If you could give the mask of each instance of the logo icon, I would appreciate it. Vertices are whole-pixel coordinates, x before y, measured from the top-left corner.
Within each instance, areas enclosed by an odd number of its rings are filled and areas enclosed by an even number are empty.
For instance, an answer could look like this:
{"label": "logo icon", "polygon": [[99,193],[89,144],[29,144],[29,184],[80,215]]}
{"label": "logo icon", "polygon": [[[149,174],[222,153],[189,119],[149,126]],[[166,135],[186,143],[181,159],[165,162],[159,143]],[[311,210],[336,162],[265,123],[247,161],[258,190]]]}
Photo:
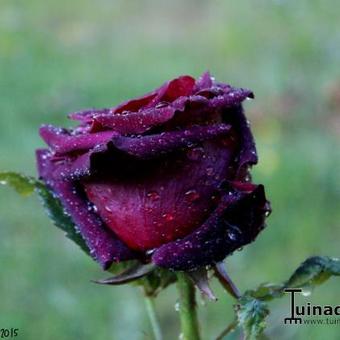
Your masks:
{"label": "logo icon", "polygon": [[296,317],[295,312],[296,308],[295,307],[295,293],[301,293],[302,291],[302,289],[298,288],[287,288],[284,290],[286,293],[290,293],[291,299],[291,316],[284,319],[284,324],[301,324],[302,322],[302,318],[300,317]]}

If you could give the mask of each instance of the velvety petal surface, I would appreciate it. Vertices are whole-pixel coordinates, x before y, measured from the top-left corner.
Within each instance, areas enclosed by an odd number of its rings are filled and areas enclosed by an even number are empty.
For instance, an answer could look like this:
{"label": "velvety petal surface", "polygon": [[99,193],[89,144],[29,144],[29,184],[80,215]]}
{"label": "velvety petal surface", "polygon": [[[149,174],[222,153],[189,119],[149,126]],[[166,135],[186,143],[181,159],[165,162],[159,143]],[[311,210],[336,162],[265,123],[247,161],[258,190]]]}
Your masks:
{"label": "velvety petal surface", "polygon": [[72,152],[76,151],[87,150],[93,148],[97,145],[103,144],[108,142],[111,138],[115,136],[119,136],[118,132],[112,131],[105,131],[98,133],[91,133],[75,135],[71,135],[67,130],[49,125],[45,125],[40,128],[40,135],[46,143],[48,145],[58,154],[63,154]]}
{"label": "velvety petal surface", "polygon": [[186,148],[195,146],[205,141],[220,137],[227,136],[231,127],[223,123],[214,125],[202,126],[196,126],[185,130],[166,132],[154,135],[142,136],[138,138],[120,136],[110,139],[107,143],[99,144],[91,150],[81,155],[54,157],[51,160],[59,165],[52,170],[51,176],[56,179],[63,179],[74,180],[89,176],[111,167],[114,169],[118,167],[124,169],[128,160],[134,159],[145,160],[164,157],[164,155]]}
{"label": "velvety petal surface", "polygon": [[192,147],[182,152],[153,161],[144,161],[132,164],[131,168],[125,167],[122,173],[117,172],[114,177],[110,173],[106,178],[102,175],[83,182],[89,200],[95,204],[102,219],[130,248],[138,250],[149,250],[186,235],[201,225],[214,208],[219,197],[219,187],[224,177],[228,175],[229,167],[234,151],[231,147],[227,149],[223,147],[222,141],[207,141],[201,145]]}
{"label": "velvety petal surface", "polygon": [[270,211],[270,207],[268,202],[265,197],[263,185],[256,186],[251,184],[244,185],[239,184],[238,188],[233,188],[227,195],[223,197],[219,205],[216,209],[208,218],[203,225],[187,236],[182,239],[166,244],[157,249],[152,257],[153,262],[157,265],[175,270],[190,270],[221,261],[235,250],[253,241],[258,234],[263,229],[265,218]]}

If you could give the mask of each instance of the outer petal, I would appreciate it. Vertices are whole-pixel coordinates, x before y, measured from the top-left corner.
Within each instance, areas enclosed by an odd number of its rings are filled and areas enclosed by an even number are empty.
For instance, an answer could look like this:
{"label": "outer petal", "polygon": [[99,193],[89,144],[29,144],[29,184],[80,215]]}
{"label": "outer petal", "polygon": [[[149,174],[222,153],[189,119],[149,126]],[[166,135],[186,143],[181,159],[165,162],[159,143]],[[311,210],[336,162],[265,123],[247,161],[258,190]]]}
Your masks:
{"label": "outer petal", "polygon": [[153,108],[145,109],[141,112],[132,112],[127,114],[103,115],[97,115],[93,117],[92,130],[104,129],[110,129],[118,132],[123,135],[130,134],[141,134],[145,132],[154,127],[166,122],[167,121],[172,118],[175,112],[175,108],[169,106],[161,108]]}
{"label": "outer petal", "polygon": [[63,154],[76,151],[87,150],[92,148],[99,144],[107,143],[111,138],[115,136],[119,136],[118,132],[110,131],[105,131],[97,133],[92,133],[76,135],[71,135],[67,130],[49,125],[45,125],[40,128],[40,135],[49,146],[58,154]]}
{"label": "outer petal", "polygon": [[[196,229],[193,233],[182,239],[164,245],[155,251],[152,257],[153,262],[157,265],[175,270],[189,270],[199,267],[212,264],[222,260],[236,249],[253,241],[258,234],[263,229],[265,218],[270,211],[270,207],[268,202],[265,198],[264,189],[262,185],[254,186],[247,184],[244,188],[241,183],[237,189],[233,189],[230,193],[223,198],[220,204],[215,211],[200,228]],[[239,191],[240,188],[248,190],[246,191]]]}
{"label": "outer petal", "polygon": [[134,157],[142,159],[147,159],[154,158],[184,147],[189,147],[195,144],[211,139],[225,135],[230,131],[231,127],[230,125],[222,124],[213,124],[215,125],[203,126],[196,126],[189,129],[178,131],[164,132],[160,134],[146,136],[138,138],[120,137],[112,141],[112,142],[116,148]]}
{"label": "outer petal", "polygon": [[258,160],[255,143],[252,133],[250,129],[250,124],[244,114],[243,109],[241,105],[238,105],[230,109],[227,109],[224,111],[223,118],[226,123],[231,124],[235,128],[237,133],[240,138],[240,150],[238,156],[236,160],[236,178],[242,180],[248,176],[248,170],[249,166],[256,164]]}
{"label": "outer petal", "polygon": [[208,71],[206,72],[204,72],[197,80],[195,86],[195,90],[196,92],[204,89],[212,87],[213,83],[213,79]]}
{"label": "outer petal", "polygon": [[88,202],[78,189],[75,183],[67,181],[56,181],[50,177],[52,168],[56,166],[50,162],[50,155],[48,150],[37,150],[37,159],[39,174],[51,188],[55,194],[60,200],[64,207],[65,211],[69,214],[88,246],[93,257],[107,270],[113,261],[120,261],[135,258],[135,254],[126,247],[124,243],[117,238],[113,233],[104,226],[100,218],[89,207]]}
{"label": "outer petal", "polygon": [[230,162],[232,161],[235,148],[224,148],[221,140],[208,141],[197,147],[193,147],[188,150],[176,152],[159,159],[126,163],[119,169],[111,169],[109,173],[99,175],[82,181],[89,200],[95,204],[102,219],[130,248],[138,250],[148,250],[153,249],[171,241],[184,237],[200,226],[214,209],[219,198],[220,187],[221,183],[228,174]]}

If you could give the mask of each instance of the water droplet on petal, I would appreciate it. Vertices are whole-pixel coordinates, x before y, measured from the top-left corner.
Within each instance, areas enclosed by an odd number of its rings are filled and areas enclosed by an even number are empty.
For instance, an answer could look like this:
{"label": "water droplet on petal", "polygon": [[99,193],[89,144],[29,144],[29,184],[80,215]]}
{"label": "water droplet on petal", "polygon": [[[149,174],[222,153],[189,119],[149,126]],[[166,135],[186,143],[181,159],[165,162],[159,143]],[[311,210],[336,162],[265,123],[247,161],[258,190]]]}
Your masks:
{"label": "water droplet on petal", "polygon": [[187,199],[191,202],[195,201],[195,200],[199,199],[200,195],[196,190],[190,190],[185,193],[186,200]]}
{"label": "water droplet on petal", "polygon": [[235,226],[231,225],[228,222],[227,224],[228,229],[227,232],[228,236],[231,241],[236,241],[241,235],[242,234],[239,228]]}
{"label": "water droplet on petal", "polygon": [[187,156],[188,158],[195,161],[200,160],[204,155],[204,149],[201,147],[195,147],[197,148],[193,148],[189,150],[188,149]]}
{"label": "water droplet on petal", "polygon": [[174,216],[172,214],[164,213],[162,216],[165,220],[169,222],[173,220],[174,220]]}
{"label": "water droplet on petal", "polygon": [[206,172],[208,176],[212,176],[214,173],[214,168],[210,167],[209,166],[206,170]]}
{"label": "water droplet on petal", "polygon": [[106,207],[105,205],[105,210],[109,212],[113,212],[112,211],[111,207],[107,205]]}
{"label": "water droplet on petal", "polygon": [[156,106],[156,108],[162,108],[168,106],[168,103],[163,101],[164,102],[159,102]]}
{"label": "water droplet on petal", "polygon": [[150,200],[155,201],[159,199],[160,197],[159,193],[155,191],[150,191],[151,192],[147,193],[147,196]]}

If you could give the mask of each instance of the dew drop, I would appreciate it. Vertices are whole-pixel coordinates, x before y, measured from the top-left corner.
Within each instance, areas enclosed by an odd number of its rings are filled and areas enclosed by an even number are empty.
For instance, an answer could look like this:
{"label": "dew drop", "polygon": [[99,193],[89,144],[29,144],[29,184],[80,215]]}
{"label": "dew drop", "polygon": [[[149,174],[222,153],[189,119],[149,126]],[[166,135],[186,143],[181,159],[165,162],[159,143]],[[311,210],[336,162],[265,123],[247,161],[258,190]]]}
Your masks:
{"label": "dew drop", "polygon": [[147,193],[147,196],[150,200],[155,201],[159,199],[160,197],[159,193],[155,191],[150,191],[151,192]]}
{"label": "dew drop", "polygon": [[212,167],[208,167],[206,170],[206,172],[208,176],[212,176],[214,173],[214,169]]}
{"label": "dew drop", "polygon": [[180,309],[180,304],[181,303],[177,302],[175,304],[175,311],[177,311],[177,313]]}
{"label": "dew drop", "polygon": [[174,216],[171,214],[166,213],[161,216],[168,222],[172,221],[173,219],[174,221]]}
{"label": "dew drop", "polygon": [[112,211],[111,207],[107,205],[106,207],[105,205],[105,210],[109,212],[113,212]]}
{"label": "dew drop", "polygon": [[235,241],[241,236],[241,232],[238,227],[230,225],[231,224],[228,224],[229,230],[227,232],[228,236],[230,240]]}
{"label": "dew drop", "polygon": [[199,199],[200,195],[196,190],[190,190],[185,193],[185,195],[186,199],[190,201],[191,202],[195,201],[195,200]]}
{"label": "dew drop", "polygon": [[304,296],[307,297],[311,295],[311,290],[307,290],[305,289],[300,293]]}
{"label": "dew drop", "polygon": [[162,101],[164,102],[159,102],[156,106],[156,108],[162,108],[167,106],[168,104],[169,103]]}
{"label": "dew drop", "polygon": [[150,256],[151,255],[155,252],[155,249],[150,249],[146,251],[146,255]]}
{"label": "dew drop", "polygon": [[204,155],[204,149],[201,147],[195,147],[197,148],[193,148],[188,151],[187,156],[190,159],[196,161],[201,159]]}

